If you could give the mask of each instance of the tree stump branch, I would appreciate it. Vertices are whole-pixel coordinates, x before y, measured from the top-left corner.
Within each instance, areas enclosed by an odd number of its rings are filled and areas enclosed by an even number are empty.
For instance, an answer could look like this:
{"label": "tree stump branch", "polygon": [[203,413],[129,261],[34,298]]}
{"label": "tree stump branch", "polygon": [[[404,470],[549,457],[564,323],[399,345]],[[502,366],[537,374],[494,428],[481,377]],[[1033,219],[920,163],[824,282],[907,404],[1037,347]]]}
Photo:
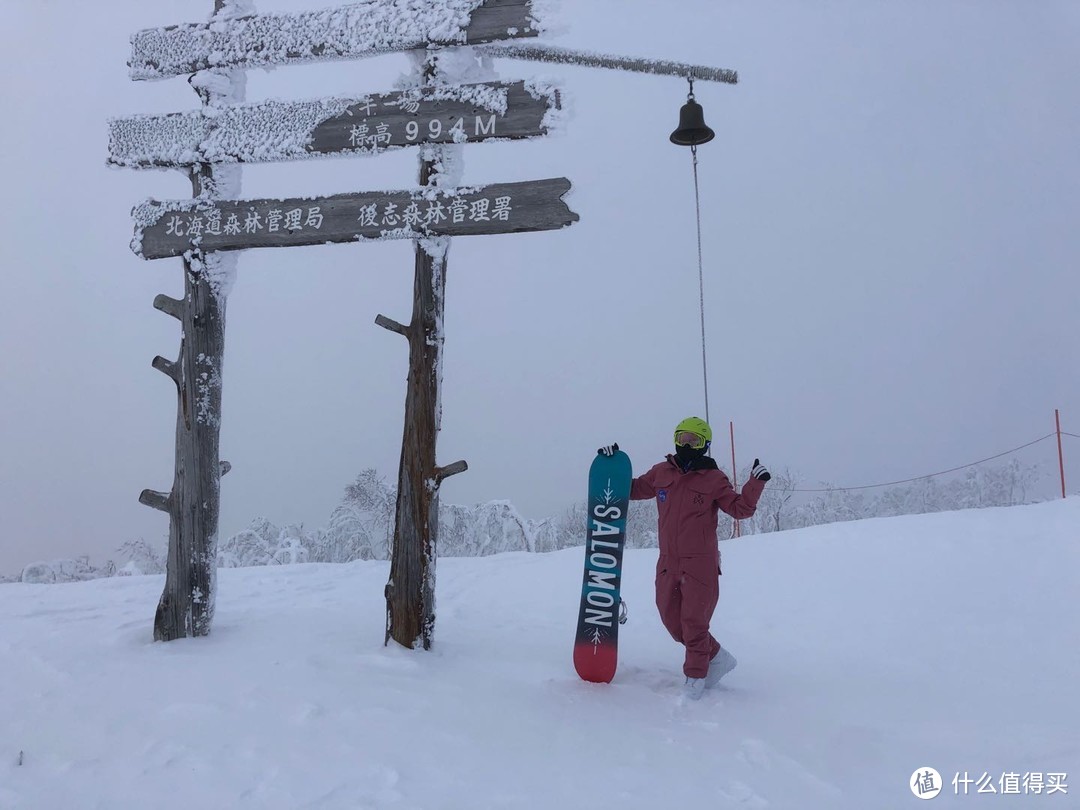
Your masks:
{"label": "tree stump branch", "polygon": [[168,513],[170,510],[170,494],[156,491],[148,489],[144,489],[139,497],[139,502],[154,509]]}
{"label": "tree stump branch", "polygon": [[436,470],[436,481],[440,483],[447,478],[460,473],[467,471],[468,465],[464,460],[460,460],[444,467],[438,467]]}
{"label": "tree stump branch", "polygon": [[181,384],[181,371],[179,365],[161,356],[156,356],[151,363],[152,367],[166,375],[179,387]]}
{"label": "tree stump branch", "polygon": [[380,314],[376,317],[375,322],[378,326],[401,335],[408,339],[410,336],[410,328],[392,319],[386,317]]}
{"label": "tree stump branch", "polygon": [[183,314],[184,302],[170,297],[160,293],[153,301],[153,307],[179,320],[183,321]]}

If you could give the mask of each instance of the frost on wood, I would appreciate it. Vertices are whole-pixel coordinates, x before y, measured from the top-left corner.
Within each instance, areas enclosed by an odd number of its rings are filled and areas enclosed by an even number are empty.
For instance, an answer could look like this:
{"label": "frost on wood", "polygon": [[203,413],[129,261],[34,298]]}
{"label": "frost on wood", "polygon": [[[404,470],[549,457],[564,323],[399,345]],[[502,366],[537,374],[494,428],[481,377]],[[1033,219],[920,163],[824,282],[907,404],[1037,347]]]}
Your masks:
{"label": "frost on wood", "polygon": [[253,104],[219,107],[166,115],[140,115],[110,120],[109,164],[134,168],[182,166],[203,163],[278,161],[335,155],[368,155],[422,143],[459,142],[540,137],[559,120],[560,90],[555,84],[518,83],[489,83],[405,89],[386,94],[289,102],[271,100]]}
{"label": "frost on wood", "polygon": [[534,98],[540,99],[547,98],[555,98],[555,103],[549,105],[548,110],[543,119],[541,125],[547,135],[560,135],[565,133],[570,115],[568,110],[563,103],[563,92],[559,84],[550,80],[535,78],[525,83],[525,90]]}
{"label": "frost on wood", "polygon": [[464,151],[461,145],[427,145],[421,148],[421,159],[430,162],[432,168],[431,187],[445,190],[449,193],[455,193],[456,188],[460,194],[460,188],[464,173]]}
{"label": "frost on wood", "polygon": [[[426,77],[421,80],[427,84],[437,86],[453,86],[461,84],[492,81],[498,78],[491,59],[478,56],[474,47],[466,47],[446,48],[433,51],[418,51],[413,53],[414,63],[420,70],[419,75]],[[426,72],[423,68],[428,64],[432,70]]]}
{"label": "frost on wood", "polygon": [[242,102],[246,96],[246,74],[241,70],[216,68],[199,71],[190,76],[189,83],[210,110]]}
{"label": "frost on wood", "polygon": [[231,292],[236,279],[239,255],[219,252],[202,253],[191,249],[185,253],[188,270],[191,276],[190,283],[197,284],[200,278],[205,279],[211,292],[223,303]]}
{"label": "frost on wood", "polygon": [[203,256],[203,266],[207,280],[215,294],[220,298],[224,299],[230,294],[236,279],[239,255],[234,253],[210,253]]}
{"label": "frost on wood", "polygon": [[197,421],[208,424],[215,429],[220,428],[220,413],[213,406],[215,396],[220,392],[222,380],[214,357],[200,353],[197,357],[197,376],[195,381],[196,391],[195,397]]}
{"label": "frost on wood", "polygon": [[[252,15],[255,13],[255,5],[254,0],[221,0],[220,5],[220,9],[211,15],[211,19],[215,19],[220,20]],[[548,2],[551,0],[538,0],[541,2]]]}
{"label": "frost on wood", "polygon": [[[451,242],[450,237],[419,239],[416,247],[432,259],[432,296],[434,316],[431,329],[425,338],[426,345],[433,350],[436,360],[433,370],[435,381],[434,421],[436,435],[441,429],[443,365],[443,349],[445,342],[444,324],[445,304],[445,285],[446,277],[445,266]],[[440,478],[436,477],[430,489],[433,494],[437,488]]]}
{"label": "frost on wood", "polygon": [[424,48],[430,45],[461,45],[537,36],[543,24],[534,14],[530,0],[369,0],[337,8],[292,14],[254,15],[139,31],[131,37],[132,55],[129,63],[131,79],[159,79],[214,67],[254,67],[336,59],[358,58],[379,53]]}

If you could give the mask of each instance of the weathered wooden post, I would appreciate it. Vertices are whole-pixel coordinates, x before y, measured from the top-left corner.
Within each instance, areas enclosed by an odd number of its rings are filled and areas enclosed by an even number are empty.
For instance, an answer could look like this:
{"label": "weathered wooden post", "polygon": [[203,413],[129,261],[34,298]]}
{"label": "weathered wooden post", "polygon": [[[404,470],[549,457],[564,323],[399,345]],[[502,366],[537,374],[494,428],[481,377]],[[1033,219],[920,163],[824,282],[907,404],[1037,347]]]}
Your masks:
{"label": "weathered wooden post", "polygon": [[219,478],[226,468],[218,461],[221,405],[221,373],[224,349],[225,297],[206,266],[205,257],[184,258],[185,300],[175,300],[161,294],[153,301],[156,308],[179,319],[183,329],[179,360],[173,363],[158,355],[152,365],[174,380],[178,396],[174,483],[169,494],[144,489],[139,502],[169,513],[170,527],[166,582],[155,616],[154,639],[165,640],[209,634],[213,620],[219,504]]}
{"label": "weathered wooden post", "polygon": [[[404,335],[409,343],[409,367],[390,576],[385,591],[387,606],[386,643],[392,638],[403,646],[430,649],[434,625],[434,589],[438,516],[438,488],[446,477],[467,470],[466,461],[459,461],[440,469],[436,462],[436,445],[440,424],[441,354],[444,340],[441,330],[444,302],[448,238],[417,241],[416,251],[412,323],[407,327],[389,323],[381,316],[378,324]],[[431,162],[422,162],[421,183],[426,184],[430,178]]]}
{"label": "weathered wooden post", "polygon": [[[154,619],[154,639],[160,642],[210,633],[215,605],[218,530],[220,509],[220,478],[230,467],[219,460],[219,448],[226,303],[229,281],[236,267],[236,255],[205,254],[197,248],[183,257],[185,295],[180,301],[161,294],[154,299],[154,307],[178,319],[182,330],[179,357],[175,363],[157,355],[151,364],[174,381],[178,398],[173,489],[168,494],[144,489],[139,502],[168,513],[170,522],[166,580]],[[194,75],[191,82],[206,108],[243,100],[243,78],[236,72],[218,69]],[[189,168],[194,198],[207,200],[238,192],[239,168],[232,168],[216,175],[211,164],[198,164]],[[227,0],[215,0],[215,17],[228,6]]]}
{"label": "weathered wooden post", "polygon": [[[375,323],[406,336],[409,346],[409,366],[390,575],[385,591],[387,605],[386,644],[391,638],[411,650],[418,642],[425,650],[431,647],[435,617],[435,575],[438,529],[438,490],[444,478],[468,469],[465,460],[440,468],[436,460],[437,437],[440,428],[441,356],[444,344],[443,326],[449,237],[416,240],[412,323],[406,328],[380,315]],[[439,164],[431,152],[442,147],[424,146],[420,158],[419,185],[424,188],[438,184]],[[437,71],[437,57],[430,53],[422,70],[426,84],[430,84]]]}

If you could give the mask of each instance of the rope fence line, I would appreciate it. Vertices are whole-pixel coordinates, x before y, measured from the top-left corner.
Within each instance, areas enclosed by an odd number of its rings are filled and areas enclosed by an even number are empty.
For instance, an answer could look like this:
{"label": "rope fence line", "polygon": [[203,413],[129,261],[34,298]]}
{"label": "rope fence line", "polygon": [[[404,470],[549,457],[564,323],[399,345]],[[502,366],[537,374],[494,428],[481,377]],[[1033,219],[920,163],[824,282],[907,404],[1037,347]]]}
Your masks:
{"label": "rope fence line", "polygon": [[1080,435],[1075,434],[1064,431],[1063,432],[1062,430],[1061,435],[1080,439]]}
{"label": "rope fence line", "polygon": [[[871,489],[892,486],[914,482],[952,473],[994,460],[1017,452],[1049,439],[1057,436],[1057,432],[1055,431],[1027,443],[980,460],[941,471],[911,478],[877,484],[848,487],[834,487],[809,489],[797,488],[787,491],[807,493],[818,493],[840,491],[850,491]],[[1079,436],[1062,431],[1061,435],[1067,435],[1080,438]]]}

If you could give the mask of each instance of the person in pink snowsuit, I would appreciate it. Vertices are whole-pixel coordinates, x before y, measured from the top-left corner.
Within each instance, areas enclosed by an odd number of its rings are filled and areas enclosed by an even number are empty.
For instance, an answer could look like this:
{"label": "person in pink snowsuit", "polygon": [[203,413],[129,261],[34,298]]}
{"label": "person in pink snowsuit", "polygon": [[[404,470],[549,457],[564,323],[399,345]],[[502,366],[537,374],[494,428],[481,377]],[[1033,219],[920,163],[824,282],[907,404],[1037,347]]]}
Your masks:
{"label": "person in pink snowsuit", "polygon": [[741,494],[736,492],[728,478],[707,453],[713,432],[704,420],[693,417],[682,421],[675,431],[675,452],[633,480],[630,497],[635,500],[655,498],[658,512],[659,557],[656,568],[656,602],[663,624],[674,639],[685,646],[683,672],[687,679],[687,692],[695,698],[735,666],[735,660],[710,633],[711,619],[719,597],[720,558],[717,540],[718,510],[736,519],[750,518],[755,512],[758,500],[770,475],[757,459]]}

